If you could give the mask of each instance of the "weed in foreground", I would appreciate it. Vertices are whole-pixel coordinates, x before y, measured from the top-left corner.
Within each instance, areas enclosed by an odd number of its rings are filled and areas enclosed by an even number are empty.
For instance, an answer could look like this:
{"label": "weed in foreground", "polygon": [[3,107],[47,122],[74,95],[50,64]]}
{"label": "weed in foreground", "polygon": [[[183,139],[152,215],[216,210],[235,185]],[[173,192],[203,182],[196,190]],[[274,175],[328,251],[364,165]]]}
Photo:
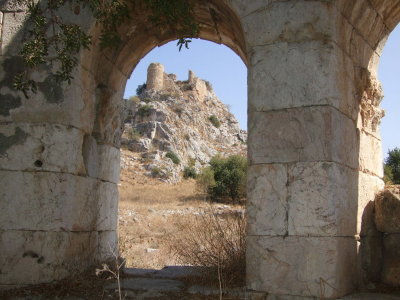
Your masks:
{"label": "weed in foreground", "polygon": [[208,269],[203,275],[203,281],[208,284],[217,283],[223,291],[229,287],[240,286],[244,286],[245,282],[245,215],[236,213],[222,216],[215,212],[210,214],[199,216],[184,223],[180,224],[180,229],[174,237],[172,237],[169,244],[171,253],[175,255],[177,260],[181,263],[196,266],[202,266]]}

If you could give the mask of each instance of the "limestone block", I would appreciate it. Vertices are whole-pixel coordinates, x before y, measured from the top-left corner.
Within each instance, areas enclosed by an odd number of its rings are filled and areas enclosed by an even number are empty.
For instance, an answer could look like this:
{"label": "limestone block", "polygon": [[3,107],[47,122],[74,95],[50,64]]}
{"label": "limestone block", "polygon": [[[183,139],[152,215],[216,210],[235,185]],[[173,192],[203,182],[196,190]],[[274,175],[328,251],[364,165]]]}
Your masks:
{"label": "limestone block", "polygon": [[76,68],[73,74],[74,78],[71,84],[65,83],[60,84],[55,82],[54,76],[50,75],[51,70],[47,67],[41,67],[32,74],[33,79],[37,81],[38,90],[37,93],[30,93],[28,99],[25,98],[22,92],[17,91],[13,86],[14,76],[23,70],[24,66],[21,57],[0,56],[0,122],[17,122],[24,123],[28,122],[37,123],[50,123],[61,124],[82,129],[87,132],[91,132],[94,124],[95,116],[95,98],[93,93],[81,87],[83,82],[90,81],[90,77],[88,72],[81,68]]}
{"label": "limestone block", "polygon": [[359,65],[363,67],[367,67],[372,56],[374,52],[374,49],[365,41],[365,37],[361,35],[360,34],[357,30],[353,30],[350,45],[350,52],[349,52],[351,57],[357,65]]}
{"label": "limestone block", "polygon": [[325,106],[323,107],[313,107],[266,112],[249,112],[249,135],[248,148],[249,156],[252,164],[267,163],[282,163],[312,161],[334,161],[354,168],[358,168],[358,143],[357,132],[354,123],[348,118],[332,107]]}
{"label": "limestone block", "polygon": [[384,236],[384,254],[383,252],[384,261],[382,271],[382,281],[390,285],[396,286],[400,286],[400,234],[389,234]]}
{"label": "limestone block", "polygon": [[262,111],[276,110],[284,108],[302,107],[313,105],[330,105],[338,109],[351,118],[355,119],[357,115],[357,103],[353,101],[354,95],[352,94],[353,86],[349,83],[353,81],[352,75],[354,67],[352,62],[348,60],[347,55],[332,42],[311,41],[302,43],[281,43],[258,47],[254,47],[250,53],[249,84],[249,110]]}
{"label": "limestone block", "polygon": [[358,179],[358,204],[357,231],[362,236],[374,234],[376,228],[374,222],[374,201],[378,193],[384,189],[384,181],[380,178],[363,172],[359,172]]}
{"label": "limestone block", "polygon": [[82,148],[83,158],[86,174],[91,177],[114,183],[119,183],[120,167],[120,150],[112,146],[103,144],[98,144],[95,138],[89,135],[85,135],[83,144]]}
{"label": "limestone block", "polygon": [[99,173],[98,178],[107,181],[114,183],[119,183],[120,167],[120,149],[107,145],[97,145],[99,161]]}
{"label": "limestone block", "polygon": [[0,264],[2,267],[0,277],[0,284],[9,285],[35,284],[57,280],[77,272],[82,272],[94,264],[97,255],[98,241],[97,233],[85,232],[74,233],[70,232],[48,232],[24,230],[25,231],[0,231],[0,249],[2,249],[2,254],[0,257]]}
{"label": "limestone block", "polygon": [[9,124],[0,125],[0,168],[9,170],[50,171],[63,172],[75,174],[86,174],[83,163],[82,150],[83,133],[78,129],[62,125],[50,124],[30,124],[22,123],[18,124],[13,123]]}
{"label": "limestone block", "polygon": [[360,138],[360,146],[359,163],[359,167],[360,171],[378,176],[379,177],[383,177],[383,162],[382,147],[381,140],[373,136],[368,134],[361,130],[359,134]]}
{"label": "limestone block", "polygon": [[21,1],[15,0],[4,0],[0,2],[0,10],[3,11],[8,12],[12,12],[23,11],[25,8]]}
{"label": "limestone block", "polygon": [[253,235],[283,235],[287,234],[288,228],[288,223],[287,216],[288,212],[287,193],[287,166],[276,164],[270,165],[257,165],[249,166],[248,175],[248,198],[249,200],[247,208],[248,220],[248,234]]}
{"label": "limestone block", "polygon": [[18,55],[22,48],[24,39],[26,34],[26,12],[4,12],[3,15],[2,38],[1,43],[1,48],[0,55]]}
{"label": "limestone block", "polygon": [[397,1],[385,0],[371,0],[371,4],[372,4],[379,14],[384,20],[386,25],[389,29],[393,29],[398,23],[398,17],[400,12],[400,8]]}
{"label": "limestone block", "polygon": [[[350,22],[354,28],[354,32],[362,33],[364,41],[365,39],[371,47],[374,48],[382,37],[389,33],[387,25],[384,20],[380,14],[379,9],[378,11],[371,7],[370,3],[366,3],[363,1],[351,1],[341,0],[336,2],[337,7],[345,17],[345,19],[350,21]],[[378,0],[372,0],[373,6],[374,6],[376,2],[379,2],[379,6],[385,2],[382,6],[387,7],[396,2],[391,1]]]}
{"label": "limestone block", "polygon": [[247,240],[247,269],[252,271],[247,273],[247,288],[258,291],[265,291],[274,295],[294,295],[300,297],[318,297],[324,299],[335,299],[352,291],[356,265],[356,242],[354,238],[336,237],[273,237],[249,236]]}
{"label": "limestone block", "polygon": [[231,5],[232,7],[239,16],[243,18],[259,10],[266,9],[268,8],[269,4],[277,0],[254,0],[250,2],[246,0],[230,0]]}
{"label": "limestone block", "polygon": [[118,236],[116,230],[111,230],[113,231],[104,231],[98,232],[98,248],[96,253],[97,257],[96,257],[99,262],[107,262],[111,261],[115,262],[116,257],[120,256],[119,255],[118,250]]}
{"label": "limestone block", "polygon": [[4,230],[80,231],[115,230],[117,226],[118,200],[118,190],[116,184],[104,182],[94,179],[61,173],[41,172],[22,172],[0,171],[0,186],[5,187],[0,190],[0,209],[2,213],[0,217],[0,227]]}
{"label": "limestone block", "polygon": [[[2,33],[3,17],[3,12],[0,11],[0,46],[1,48],[2,38]],[[0,54],[1,56],[1,52]]]}
{"label": "limestone block", "polygon": [[338,13],[335,9],[332,9],[332,3],[325,1],[299,1],[294,3],[289,1],[268,1],[263,5],[258,0],[247,9],[257,9],[256,11],[244,18],[242,22],[248,47],[252,47],[257,45],[261,45],[285,42],[301,42],[309,40],[325,40],[333,37],[334,21]]}
{"label": "limestone block", "polygon": [[400,199],[399,195],[396,195],[389,190],[386,190],[376,197],[375,204],[375,222],[377,229],[381,232],[388,233],[392,233],[400,234]]}
{"label": "limestone block", "polygon": [[83,142],[82,151],[84,163],[86,169],[86,173],[89,177],[93,177],[94,178],[98,177],[99,171],[99,161],[98,154],[97,142],[95,138],[89,135],[85,135],[84,138]]}
{"label": "limestone block", "polygon": [[288,200],[289,210],[288,214],[289,224],[289,235],[308,236],[354,236],[357,232],[357,209],[358,205],[357,200],[357,171],[335,163],[321,162],[314,162],[310,163],[300,163],[289,166],[288,171]]}
{"label": "limestone block", "polygon": [[93,131],[93,135],[96,139],[98,143],[113,145],[116,147],[120,147],[120,141],[122,133],[121,128],[121,114],[123,102],[121,100],[123,96],[106,87],[98,87],[96,91],[96,113]]}

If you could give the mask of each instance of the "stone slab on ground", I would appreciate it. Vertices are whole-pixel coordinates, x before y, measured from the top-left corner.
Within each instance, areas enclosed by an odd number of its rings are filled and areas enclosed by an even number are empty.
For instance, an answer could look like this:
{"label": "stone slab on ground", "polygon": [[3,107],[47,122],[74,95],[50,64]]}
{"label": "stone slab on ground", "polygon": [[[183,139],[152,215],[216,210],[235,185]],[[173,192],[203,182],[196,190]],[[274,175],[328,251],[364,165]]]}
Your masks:
{"label": "stone slab on ground", "polygon": [[19,296],[11,298],[8,298],[8,300],[87,300],[84,298],[76,297],[72,296],[60,297],[52,297],[40,295],[36,296]]}
{"label": "stone slab on ground", "polygon": [[167,266],[162,269],[158,271],[153,274],[153,277],[158,278],[162,278],[175,279],[187,277],[194,277],[201,276],[202,272],[205,268],[204,267],[186,266]]}
{"label": "stone slab on ground", "polygon": [[352,295],[343,297],[337,300],[400,300],[400,295],[391,295],[383,294],[365,293],[360,293]]}
{"label": "stone slab on ground", "polygon": [[[358,293],[346,296],[340,298],[333,298],[339,300],[400,300],[400,295],[376,294],[378,293]],[[313,300],[328,299],[326,298],[306,297],[286,295],[274,295],[270,294],[268,295],[264,293],[252,293],[250,297],[243,299],[260,300]]]}
{"label": "stone slab on ground", "polygon": [[127,268],[123,270],[124,275],[129,276],[135,277],[150,276],[157,272],[157,270],[155,269],[151,269],[133,268]]}
{"label": "stone slab on ground", "polygon": [[[184,285],[181,281],[166,279],[142,278],[129,278],[121,280],[121,285],[122,289],[126,290],[137,291],[144,291],[149,290],[147,291],[166,292],[181,292],[184,287]],[[114,290],[118,289],[118,285],[116,281],[105,286],[105,289],[110,290]]]}

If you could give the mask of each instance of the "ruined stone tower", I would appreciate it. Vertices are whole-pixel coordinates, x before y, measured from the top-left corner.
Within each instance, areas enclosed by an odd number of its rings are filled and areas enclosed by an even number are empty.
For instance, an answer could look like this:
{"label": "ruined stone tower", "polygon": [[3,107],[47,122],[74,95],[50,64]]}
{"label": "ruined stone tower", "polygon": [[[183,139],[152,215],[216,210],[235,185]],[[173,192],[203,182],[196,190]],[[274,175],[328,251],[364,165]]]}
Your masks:
{"label": "ruined stone tower", "polygon": [[147,89],[149,89],[159,91],[163,89],[164,85],[164,67],[162,64],[158,63],[151,63],[148,68],[147,75]]}

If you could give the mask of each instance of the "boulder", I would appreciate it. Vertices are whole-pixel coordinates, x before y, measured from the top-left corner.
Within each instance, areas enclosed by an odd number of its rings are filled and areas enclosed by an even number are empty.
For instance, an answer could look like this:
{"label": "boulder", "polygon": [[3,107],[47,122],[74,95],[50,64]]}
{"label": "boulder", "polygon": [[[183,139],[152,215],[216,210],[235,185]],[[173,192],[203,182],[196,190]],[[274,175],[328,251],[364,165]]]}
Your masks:
{"label": "boulder", "polygon": [[375,223],[377,228],[380,232],[400,234],[400,199],[399,194],[395,193],[394,189],[387,189],[377,196],[375,203]]}

